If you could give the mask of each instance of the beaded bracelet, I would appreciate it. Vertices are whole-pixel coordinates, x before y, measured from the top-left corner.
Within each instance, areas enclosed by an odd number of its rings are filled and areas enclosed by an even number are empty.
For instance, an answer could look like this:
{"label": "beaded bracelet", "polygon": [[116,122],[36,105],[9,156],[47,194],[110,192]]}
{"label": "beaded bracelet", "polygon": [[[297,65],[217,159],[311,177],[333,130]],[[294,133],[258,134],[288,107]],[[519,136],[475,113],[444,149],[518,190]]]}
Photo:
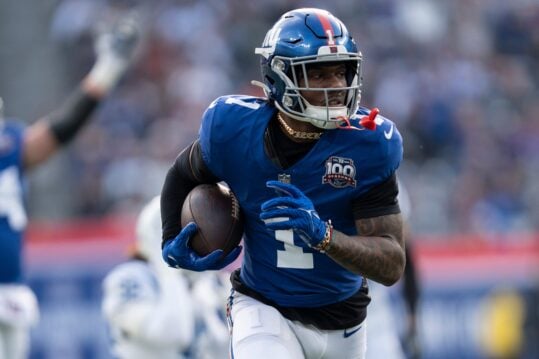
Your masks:
{"label": "beaded bracelet", "polygon": [[333,227],[330,219],[326,223],[326,231],[323,239],[319,244],[314,247],[314,249],[324,254],[329,247],[331,243],[333,232]]}

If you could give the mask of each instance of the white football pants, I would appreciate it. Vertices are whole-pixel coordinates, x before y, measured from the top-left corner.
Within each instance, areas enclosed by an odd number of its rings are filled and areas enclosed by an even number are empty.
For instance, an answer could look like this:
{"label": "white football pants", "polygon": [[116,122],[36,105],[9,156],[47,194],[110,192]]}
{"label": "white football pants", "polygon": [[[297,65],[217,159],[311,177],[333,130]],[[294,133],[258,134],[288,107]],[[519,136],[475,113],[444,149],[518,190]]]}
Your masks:
{"label": "white football pants", "polygon": [[284,318],[279,311],[248,296],[234,291],[230,313],[229,324],[231,332],[231,358],[238,359],[341,359],[364,359],[366,351],[366,322],[345,330],[320,330],[311,325],[307,325]]}

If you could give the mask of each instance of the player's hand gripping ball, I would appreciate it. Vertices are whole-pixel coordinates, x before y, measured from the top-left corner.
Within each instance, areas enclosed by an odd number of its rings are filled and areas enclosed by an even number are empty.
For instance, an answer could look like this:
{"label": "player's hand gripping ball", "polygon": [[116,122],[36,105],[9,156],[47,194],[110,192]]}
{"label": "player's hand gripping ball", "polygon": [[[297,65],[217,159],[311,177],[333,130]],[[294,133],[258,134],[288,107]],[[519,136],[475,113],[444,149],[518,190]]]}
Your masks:
{"label": "player's hand gripping ball", "polygon": [[239,244],[243,234],[243,217],[236,198],[232,192],[224,186],[203,184],[196,187],[189,193],[183,204],[181,221],[183,229],[173,240],[167,241],[163,249],[163,258],[171,267],[179,267],[195,271],[214,270],[222,269],[234,261],[239,255],[242,248]]}

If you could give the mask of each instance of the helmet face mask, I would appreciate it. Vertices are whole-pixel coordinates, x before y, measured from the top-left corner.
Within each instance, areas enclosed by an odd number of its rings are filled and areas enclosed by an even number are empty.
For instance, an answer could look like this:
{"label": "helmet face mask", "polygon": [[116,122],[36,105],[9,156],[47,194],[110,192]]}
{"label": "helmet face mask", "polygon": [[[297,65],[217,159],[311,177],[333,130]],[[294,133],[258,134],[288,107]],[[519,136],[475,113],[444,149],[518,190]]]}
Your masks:
{"label": "helmet face mask", "polygon": [[[326,11],[315,9],[297,9],[284,14],[268,33],[261,48],[257,48],[255,52],[263,56],[261,64],[265,92],[269,99],[274,101],[276,107],[290,117],[302,121],[308,122],[317,127],[325,129],[337,128],[344,120],[355,114],[360,98],[362,56],[342,22]],[[345,82],[336,87],[314,87],[309,78],[309,72],[312,68],[343,65]],[[316,103],[312,103],[306,97],[322,98]]]}
{"label": "helmet face mask", "polygon": [[[284,81],[287,85],[281,102],[277,102],[277,106],[291,117],[298,120],[309,122],[318,128],[329,129],[336,128],[341,123],[343,118],[350,118],[355,112],[359,101],[360,91],[359,75],[360,68],[358,60],[341,60],[335,61],[333,56],[326,59],[322,55],[315,58],[290,60],[291,74],[287,75],[277,68],[273,69]],[[336,87],[318,87],[316,81],[312,80],[310,73],[312,69],[321,69],[325,67],[336,70],[331,71],[342,71],[343,83]],[[274,61],[283,61],[279,57],[275,57]],[[318,99],[315,103],[314,98]]]}

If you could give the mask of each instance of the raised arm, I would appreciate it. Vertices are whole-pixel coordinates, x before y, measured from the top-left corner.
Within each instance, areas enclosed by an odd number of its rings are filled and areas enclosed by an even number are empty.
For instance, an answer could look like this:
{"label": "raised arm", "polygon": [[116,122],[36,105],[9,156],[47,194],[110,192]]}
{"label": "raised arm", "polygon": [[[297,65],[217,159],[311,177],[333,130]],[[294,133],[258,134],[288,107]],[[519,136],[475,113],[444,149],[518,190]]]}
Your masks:
{"label": "raised arm", "polygon": [[96,44],[97,60],[89,73],[83,80],[80,85],[61,107],[49,115],[37,121],[26,129],[24,136],[23,163],[26,168],[31,168],[45,161],[53,155],[56,151],[75,137],[90,118],[95,109],[103,98],[107,96],[117,83],[128,67],[139,37],[138,29],[135,16],[128,16],[115,25],[110,32],[102,34],[97,40]]}

